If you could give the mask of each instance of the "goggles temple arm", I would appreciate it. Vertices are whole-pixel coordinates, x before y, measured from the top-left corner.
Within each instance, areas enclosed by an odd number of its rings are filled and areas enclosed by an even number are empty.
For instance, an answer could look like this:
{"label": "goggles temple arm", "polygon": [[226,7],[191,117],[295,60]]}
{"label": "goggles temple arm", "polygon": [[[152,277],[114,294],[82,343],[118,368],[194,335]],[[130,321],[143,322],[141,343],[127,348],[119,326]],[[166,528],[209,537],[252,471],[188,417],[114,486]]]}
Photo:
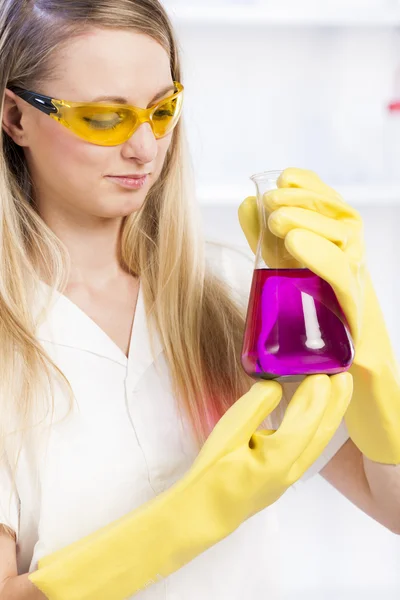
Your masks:
{"label": "goggles temple arm", "polygon": [[53,113],[57,113],[58,109],[52,104],[52,98],[26,90],[24,90],[18,87],[11,88],[11,90],[31,105],[37,108],[46,114],[49,115]]}

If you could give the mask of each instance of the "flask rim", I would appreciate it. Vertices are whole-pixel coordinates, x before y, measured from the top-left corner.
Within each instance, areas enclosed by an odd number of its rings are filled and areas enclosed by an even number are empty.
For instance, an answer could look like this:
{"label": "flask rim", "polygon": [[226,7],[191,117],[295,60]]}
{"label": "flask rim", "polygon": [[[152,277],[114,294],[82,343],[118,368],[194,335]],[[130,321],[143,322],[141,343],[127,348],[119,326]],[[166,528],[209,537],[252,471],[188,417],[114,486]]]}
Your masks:
{"label": "flask rim", "polygon": [[276,181],[279,177],[283,171],[283,169],[279,170],[270,170],[254,174],[249,178],[254,182],[276,182]]}

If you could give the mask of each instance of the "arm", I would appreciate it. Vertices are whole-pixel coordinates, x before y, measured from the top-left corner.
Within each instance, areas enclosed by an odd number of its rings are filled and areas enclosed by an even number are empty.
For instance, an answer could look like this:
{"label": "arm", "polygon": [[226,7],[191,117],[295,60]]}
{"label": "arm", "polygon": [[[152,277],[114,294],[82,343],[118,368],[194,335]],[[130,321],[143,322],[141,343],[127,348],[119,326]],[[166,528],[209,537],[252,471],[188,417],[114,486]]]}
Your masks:
{"label": "arm", "polygon": [[22,575],[12,577],[6,580],[0,588],[0,600],[46,600],[46,596],[41,593],[30,581],[28,577],[29,574],[24,574]]}
{"label": "arm", "polygon": [[0,525],[0,600],[45,600],[46,597],[32,584],[28,578],[28,574],[18,576],[16,556],[16,544],[13,532],[4,526]]}
{"label": "arm", "polygon": [[374,462],[365,457],[350,438],[324,468],[320,474],[333,486],[361,510],[396,534],[400,534],[400,466],[387,465]]}
{"label": "arm", "polygon": [[363,456],[364,469],[373,498],[382,511],[392,518],[393,524],[391,528],[394,533],[400,534],[400,465],[387,465],[374,462]]}

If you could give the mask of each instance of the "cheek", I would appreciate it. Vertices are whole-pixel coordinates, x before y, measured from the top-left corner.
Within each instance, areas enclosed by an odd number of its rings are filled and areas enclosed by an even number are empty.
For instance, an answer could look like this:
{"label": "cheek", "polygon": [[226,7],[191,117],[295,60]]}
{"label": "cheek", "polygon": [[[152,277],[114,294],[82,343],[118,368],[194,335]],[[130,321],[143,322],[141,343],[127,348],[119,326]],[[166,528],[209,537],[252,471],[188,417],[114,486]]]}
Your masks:
{"label": "cheek", "polygon": [[93,185],[93,178],[101,176],[103,164],[107,158],[107,148],[87,143],[74,135],[65,127],[51,119],[47,119],[46,123],[37,132],[35,142],[36,148],[33,154],[38,157],[42,166],[42,173],[49,173],[53,182],[57,175],[63,187],[78,188],[83,191]]}
{"label": "cheek", "polygon": [[166,157],[169,148],[171,144],[172,138],[172,133],[167,136],[157,141],[158,147],[156,163],[156,173],[158,177],[162,170]]}

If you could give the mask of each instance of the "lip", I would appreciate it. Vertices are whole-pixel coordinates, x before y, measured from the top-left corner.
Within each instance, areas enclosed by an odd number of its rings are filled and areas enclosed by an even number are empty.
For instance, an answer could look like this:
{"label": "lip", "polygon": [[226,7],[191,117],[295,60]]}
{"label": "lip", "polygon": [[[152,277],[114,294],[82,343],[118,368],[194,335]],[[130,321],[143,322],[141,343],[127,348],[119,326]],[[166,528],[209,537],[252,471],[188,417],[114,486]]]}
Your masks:
{"label": "lip", "polygon": [[143,175],[139,175],[117,176],[106,176],[107,179],[116,183],[122,187],[130,189],[141,189],[147,183],[148,177],[148,173]]}

